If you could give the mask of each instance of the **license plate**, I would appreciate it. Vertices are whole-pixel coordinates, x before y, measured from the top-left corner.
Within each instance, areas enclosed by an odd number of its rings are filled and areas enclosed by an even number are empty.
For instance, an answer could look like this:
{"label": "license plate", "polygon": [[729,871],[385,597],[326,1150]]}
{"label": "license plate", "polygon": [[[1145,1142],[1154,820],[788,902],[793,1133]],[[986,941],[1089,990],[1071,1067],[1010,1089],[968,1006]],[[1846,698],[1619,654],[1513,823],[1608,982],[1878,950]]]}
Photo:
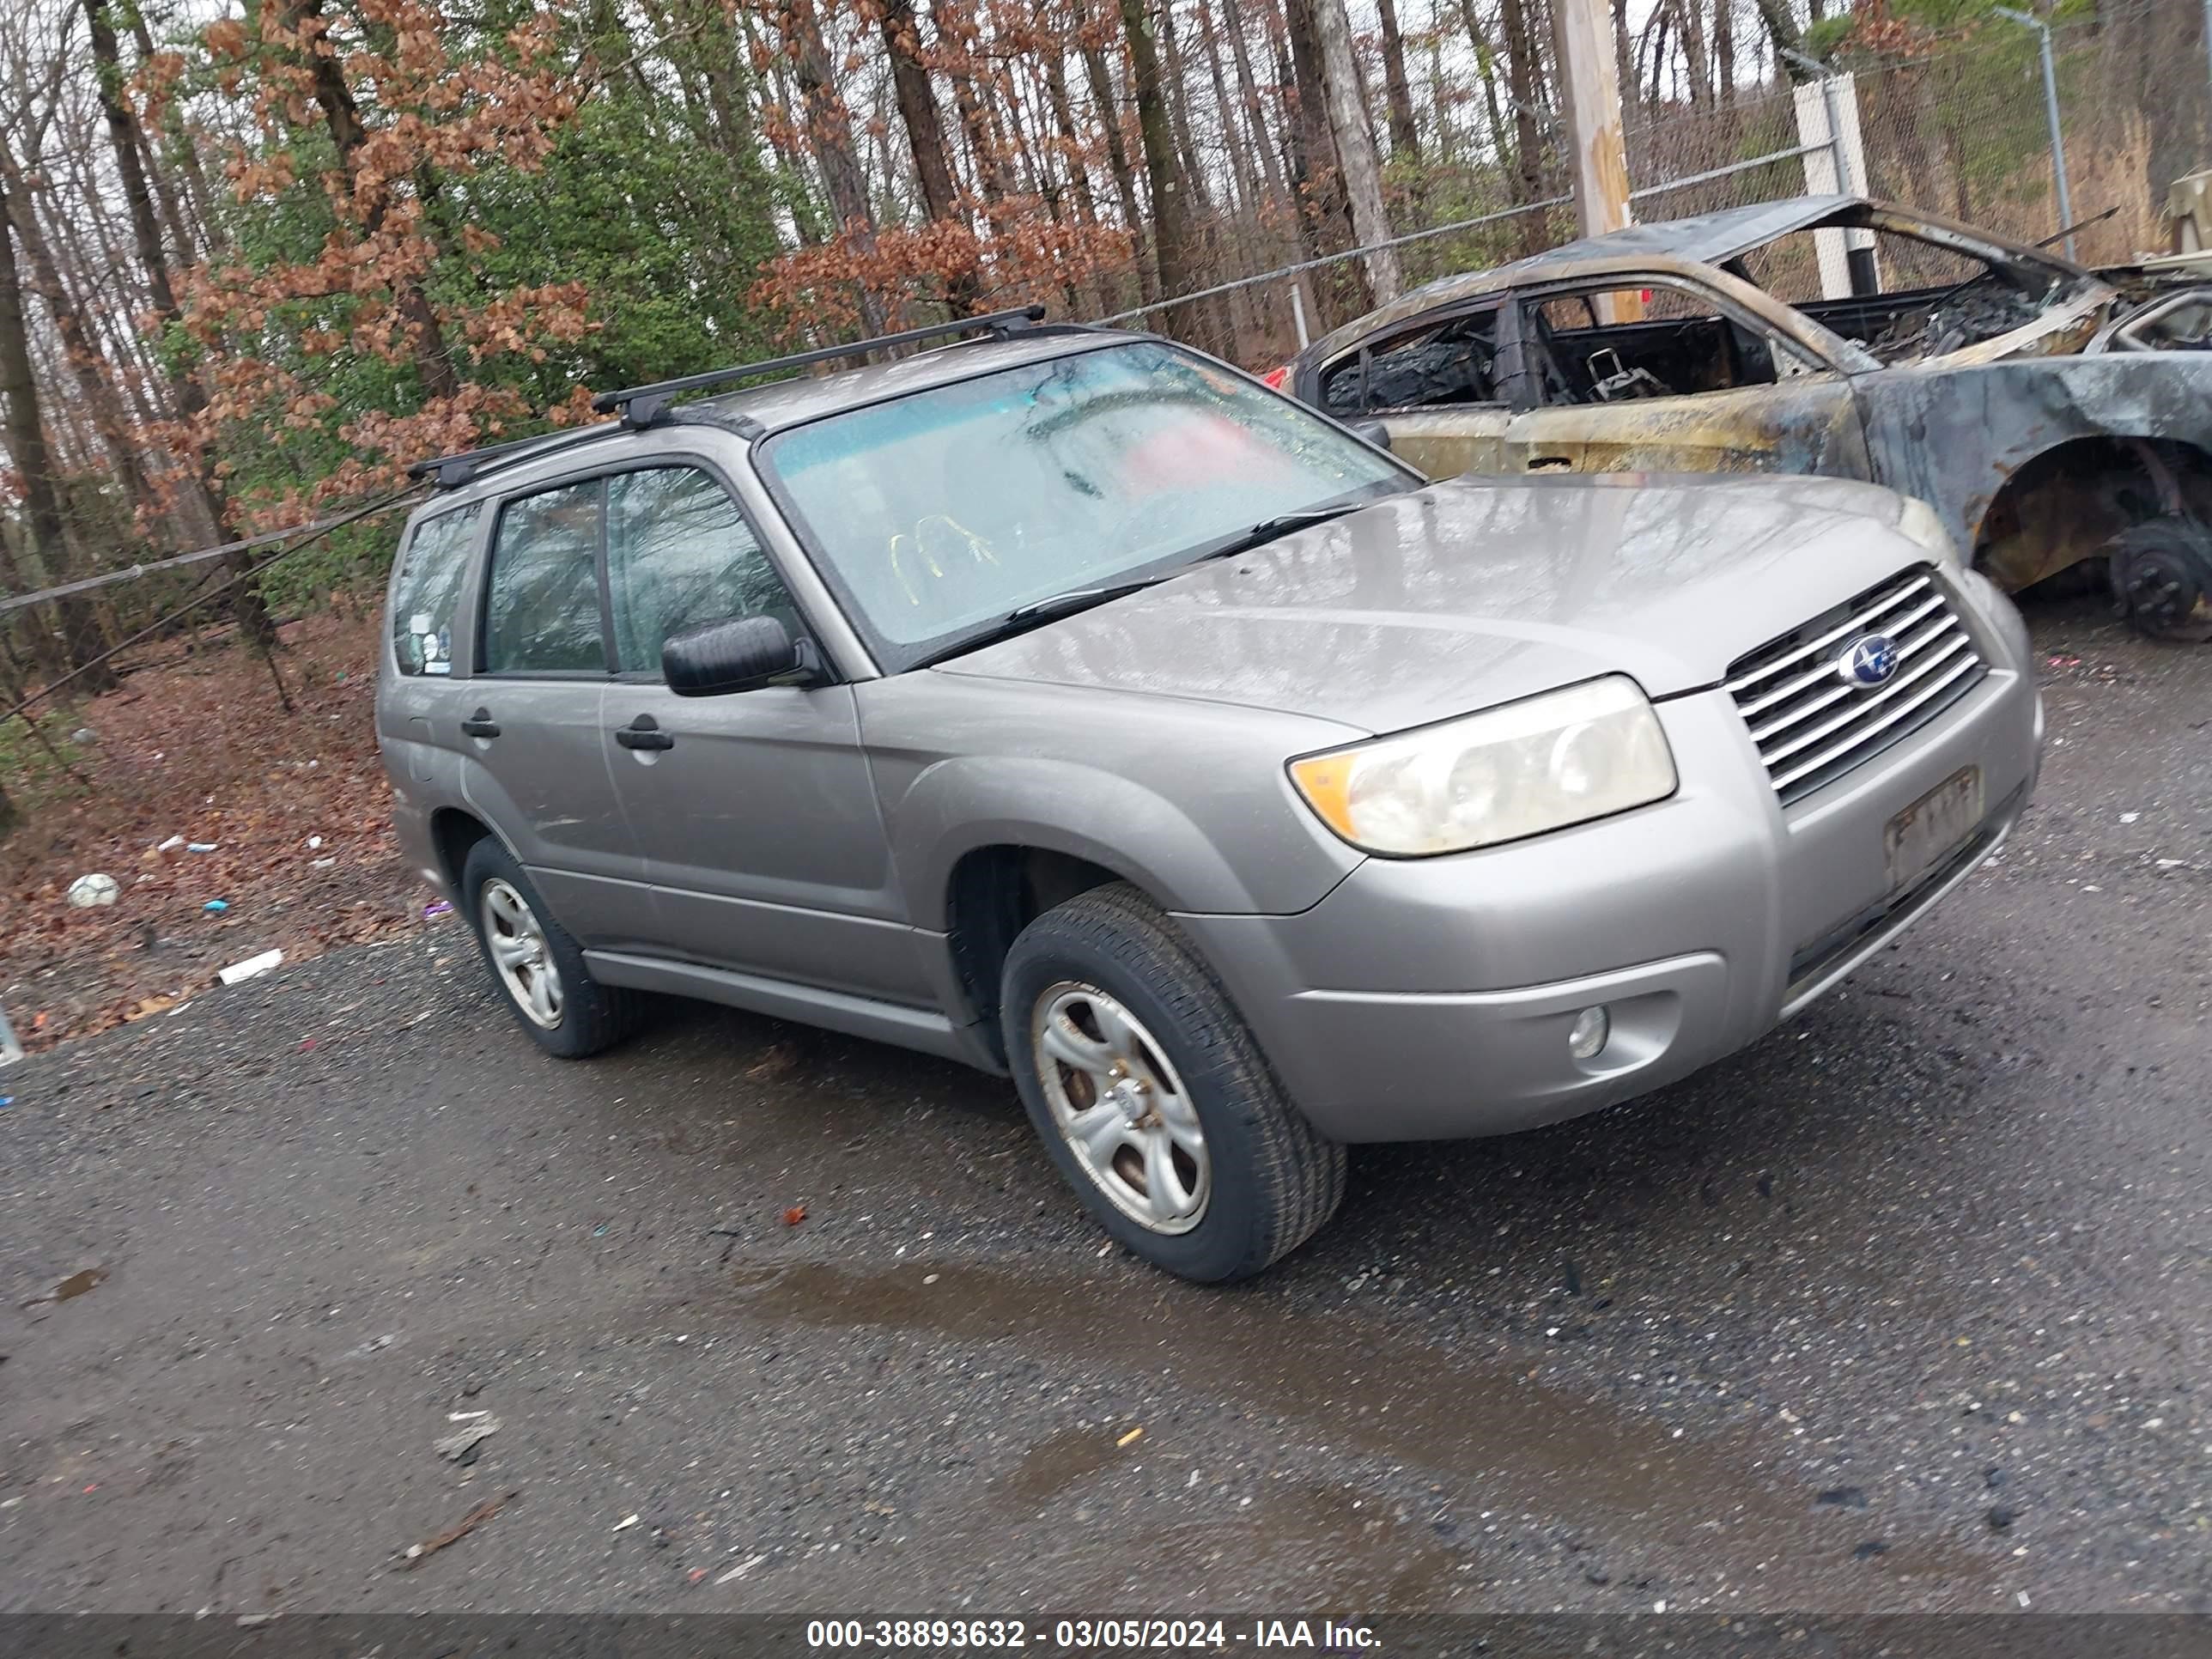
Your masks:
{"label": "license plate", "polygon": [[1912,885],[1964,842],[1979,825],[1984,817],[1983,777],[1978,767],[1966,767],[1889,820],[1884,830],[1885,859],[1890,890],[1894,892]]}

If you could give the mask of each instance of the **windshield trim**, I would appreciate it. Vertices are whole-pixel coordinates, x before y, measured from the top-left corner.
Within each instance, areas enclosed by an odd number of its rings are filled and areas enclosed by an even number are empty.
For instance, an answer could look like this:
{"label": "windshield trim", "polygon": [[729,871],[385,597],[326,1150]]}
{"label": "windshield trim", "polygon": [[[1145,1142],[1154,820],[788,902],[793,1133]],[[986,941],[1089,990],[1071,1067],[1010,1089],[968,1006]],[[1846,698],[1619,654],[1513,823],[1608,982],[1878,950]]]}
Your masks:
{"label": "windshield trim", "polygon": [[[858,635],[886,677],[927,667],[1073,613],[1009,622],[1003,617],[986,620],[959,634],[909,644],[893,640],[879,630],[856,599],[767,453],[789,434],[866,409],[934,393],[1029,366],[1026,362],[979,368],[975,373],[827,410],[780,428],[750,446],[749,459],[756,477],[777,509],[785,526],[832,596],[850,629]],[[1427,478],[1389,451],[1370,443],[1341,421],[1276,389],[1237,366],[1159,335],[1133,333],[1106,334],[1041,361],[1050,361],[1152,343],[1233,375],[1266,396],[1279,400],[1369,449],[1401,476],[1402,490],[1375,489],[1374,501],[1422,487]],[[1127,568],[1111,585],[1167,577],[1203,562],[1216,538]]]}

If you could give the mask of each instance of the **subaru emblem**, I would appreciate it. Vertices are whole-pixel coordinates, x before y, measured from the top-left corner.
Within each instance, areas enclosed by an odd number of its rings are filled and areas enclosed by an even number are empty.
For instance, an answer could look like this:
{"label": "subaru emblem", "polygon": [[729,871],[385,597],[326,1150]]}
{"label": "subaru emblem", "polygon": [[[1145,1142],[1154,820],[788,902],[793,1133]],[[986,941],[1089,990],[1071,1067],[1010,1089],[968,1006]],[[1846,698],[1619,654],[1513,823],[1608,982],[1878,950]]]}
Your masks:
{"label": "subaru emblem", "polygon": [[1871,634],[1858,637],[1845,646],[1836,659],[1836,672],[1844,681],[1863,689],[1882,685],[1893,677],[1900,658],[1895,641],[1887,635]]}

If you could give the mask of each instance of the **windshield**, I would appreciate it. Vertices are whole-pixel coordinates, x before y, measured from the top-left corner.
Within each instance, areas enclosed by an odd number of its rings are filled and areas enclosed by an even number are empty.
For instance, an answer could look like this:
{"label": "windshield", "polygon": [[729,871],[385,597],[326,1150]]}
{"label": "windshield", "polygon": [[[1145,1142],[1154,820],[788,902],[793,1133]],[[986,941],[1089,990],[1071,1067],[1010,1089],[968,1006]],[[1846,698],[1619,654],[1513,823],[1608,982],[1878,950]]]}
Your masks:
{"label": "windshield", "polygon": [[1159,342],[1135,342],[988,374],[823,419],[780,434],[763,446],[763,465],[817,561],[887,668],[907,667],[1017,625],[1012,612],[1075,589],[1106,586],[1169,570],[1273,517],[1413,488],[1414,476],[1331,424],[1231,372]]}

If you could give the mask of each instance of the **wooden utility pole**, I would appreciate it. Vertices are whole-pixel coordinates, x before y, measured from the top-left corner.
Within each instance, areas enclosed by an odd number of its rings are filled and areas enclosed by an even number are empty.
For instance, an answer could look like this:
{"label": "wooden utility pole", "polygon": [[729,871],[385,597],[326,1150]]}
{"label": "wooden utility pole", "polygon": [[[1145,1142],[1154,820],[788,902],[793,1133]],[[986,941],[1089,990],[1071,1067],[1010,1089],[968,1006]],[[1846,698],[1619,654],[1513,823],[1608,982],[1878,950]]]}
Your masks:
{"label": "wooden utility pole", "polygon": [[[1558,53],[1571,150],[1575,202],[1580,234],[1588,237],[1625,228],[1631,219],[1616,58],[1605,0],[1554,0]],[[1613,296],[1614,320],[1629,320],[1641,310],[1623,298]]]}

